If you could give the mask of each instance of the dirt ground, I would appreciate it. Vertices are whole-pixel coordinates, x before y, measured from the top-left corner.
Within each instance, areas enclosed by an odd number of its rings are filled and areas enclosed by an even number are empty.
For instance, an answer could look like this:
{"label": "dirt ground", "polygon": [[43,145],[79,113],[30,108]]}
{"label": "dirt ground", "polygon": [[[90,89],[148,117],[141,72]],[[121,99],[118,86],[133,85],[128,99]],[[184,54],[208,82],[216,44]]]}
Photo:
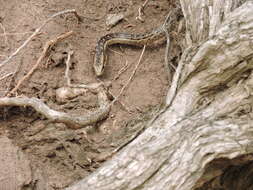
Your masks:
{"label": "dirt ground", "polygon": [[[117,103],[113,106],[107,119],[87,128],[73,130],[60,123],[51,123],[32,109],[23,107],[5,107],[0,109],[0,137],[5,139],[1,142],[8,142],[8,146],[3,143],[0,146],[7,148],[0,152],[0,167],[5,169],[0,174],[0,189],[21,189],[25,190],[36,189],[62,189],[88,175],[99,167],[105,160],[109,159],[113,150],[125,143],[138,128],[137,122],[148,119],[150,111],[159,108],[164,101],[169,84],[170,84],[164,64],[165,44],[160,45],[146,49],[141,63],[134,78],[119,100],[126,106]],[[57,17],[53,20],[13,59],[6,65],[0,69],[0,78],[10,72],[16,72],[13,77],[8,77],[0,81],[0,97],[5,96],[30,69],[36,62],[41,53],[46,42],[63,33],[73,30],[75,34],[57,44],[29,80],[23,83],[16,95],[41,98],[47,105],[54,109],[70,113],[84,113],[98,109],[97,95],[88,92],[65,103],[61,103],[56,100],[55,90],[60,87],[67,86],[64,78],[66,54],[70,49],[74,51],[74,55],[72,59],[71,77],[73,83],[89,83],[97,81],[92,67],[94,51],[97,40],[105,34],[113,32],[143,33],[158,27],[162,24],[172,5],[169,0],[150,0],[145,8],[144,15],[145,22],[137,21],[138,8],[145,2],[138,0],[116,0],[112,1],[100,0],[38,0],[34,1],[24,0],[0,0],[0,63],[13,52],[52,14],[67,9],[75,9],[84,19],[80,24],[72,14]],[[109,58],[104,74],[100,79],[105,82],[110,80],[112,84],[109,90],[112,94],[117,95],[130,76],[139,58],[142,49],[124,45],[113,45],[108,52]],[[105,19],[108,14],[126,13],[127,17],[110,29],[106,26]],[[176,41],[172,40],[173,48],[169,59],[176,63],[181,51]],[[129,64],[128,69],[114,80],[120,70],[125,64]],[[16,154],[21,151],[23,156],[17,158]],[[177,35],[177,28],[174,28],[172,35]]]}

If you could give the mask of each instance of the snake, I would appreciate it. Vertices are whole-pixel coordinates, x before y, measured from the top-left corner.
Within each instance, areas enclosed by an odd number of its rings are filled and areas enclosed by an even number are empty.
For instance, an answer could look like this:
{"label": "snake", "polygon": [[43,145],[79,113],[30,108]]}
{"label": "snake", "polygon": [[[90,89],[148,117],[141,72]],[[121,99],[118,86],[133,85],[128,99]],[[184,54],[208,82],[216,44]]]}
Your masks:
{"label": "snake", "polygon": [[140,47],[145,45],[149,45],[158,40],[164,37],[165,37],[165,26],[167,26],[167,18],[163,25],[149,32],[143,34],[139,34],[119,33],[110,33],[103,36],[98,40],[95,50],[94,62],[93,66],[96,76],[100,76],[103,74],[107,60],[107,56],[106,51],[109,46],[115,44],[124,44],[128,45],[139,46]]}

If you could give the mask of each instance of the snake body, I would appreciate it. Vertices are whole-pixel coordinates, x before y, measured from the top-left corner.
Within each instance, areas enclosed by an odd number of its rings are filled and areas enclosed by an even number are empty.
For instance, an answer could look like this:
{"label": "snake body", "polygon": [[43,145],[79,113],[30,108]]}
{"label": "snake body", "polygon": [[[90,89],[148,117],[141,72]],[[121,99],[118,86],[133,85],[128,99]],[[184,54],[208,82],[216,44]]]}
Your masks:
{"label": "snake body", "polygon": [[103,73],[105,65],[106,65],[107,59],[106,51],[107,47],[113,44],[124,44],[138,46],[148,45],[159,39],[160,39],[165,36],[164,26],[163,26],[144,34],[138,34],[118,33],[111,33],[104,36],[99,39],[95,50],[94,63],[93,65],[95,73],[97,76],[101,76]]}

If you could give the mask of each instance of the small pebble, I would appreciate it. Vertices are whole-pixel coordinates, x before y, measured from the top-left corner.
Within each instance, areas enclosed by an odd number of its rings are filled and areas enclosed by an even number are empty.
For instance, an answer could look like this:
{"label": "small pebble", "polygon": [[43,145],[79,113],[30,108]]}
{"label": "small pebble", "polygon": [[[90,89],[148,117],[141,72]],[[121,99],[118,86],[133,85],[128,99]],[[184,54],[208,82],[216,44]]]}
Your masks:
{"label": "small pebble", "polygon": [[106,25],[109,29],[115,25],[124,18],[124,14],[122,13],[118,13],[120,14],[108,14],[106,20]]}

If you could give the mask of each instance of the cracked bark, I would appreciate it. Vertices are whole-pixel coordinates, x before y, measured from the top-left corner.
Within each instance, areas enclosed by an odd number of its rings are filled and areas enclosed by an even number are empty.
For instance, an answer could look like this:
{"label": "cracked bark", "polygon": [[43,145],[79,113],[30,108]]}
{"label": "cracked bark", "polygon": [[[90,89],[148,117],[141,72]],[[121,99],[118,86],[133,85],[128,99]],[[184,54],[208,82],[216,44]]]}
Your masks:
{"label": "cracked bark", "polygon": [[[170,107],[152,122],[146,130],[94,173],[68,188],[66,190],[135,190],[160,190],[218,189],[248,189],[252,188],[249,176],[253,150],[252,105],[253,75],[252,71],[253,65],[253,2],[236,0],[180,0],[186,22],[187,33],[186,38],[187,49],[180,60],[184,65],[176,95]],[[245,167],[245,171],[241,169],[239,174],[233,175],[236,169]]]}

